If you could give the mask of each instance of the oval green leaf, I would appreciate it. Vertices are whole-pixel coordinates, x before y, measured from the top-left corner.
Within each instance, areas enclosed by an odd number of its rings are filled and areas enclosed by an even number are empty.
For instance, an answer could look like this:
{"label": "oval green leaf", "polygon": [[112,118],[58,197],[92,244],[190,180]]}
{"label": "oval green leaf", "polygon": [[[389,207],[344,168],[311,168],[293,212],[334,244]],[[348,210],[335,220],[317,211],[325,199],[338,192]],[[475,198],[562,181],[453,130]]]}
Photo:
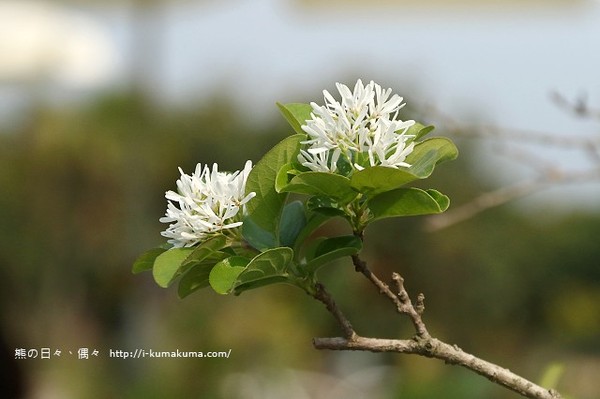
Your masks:
{"label": "oval green leaf", "polygon": [[248,177],[246,187],[246,193],[255,192],[256,196],[247,203],[246,207],[249,217],[260,227],[274,234],[276,233],[280,218],[287,194],[284,193],[280,194],[275,189],[275,182],[278,171],[284,165],[290,162],[297,156],[299,149],[300,141],[305,139],[306,135],[297,134],[286,138],[273,147],[253,168]]}
{"label": "oval green leaf", "polygon": [[378,166],[374,166],[354,173],[351,178],[352,187],[357,191],[367,195],[375,195],[379,193],[389,191],[400,187],[419,178],[412,173],[407,169],[398,169],[390,167]]}
{"label": "oval green leaf", "polygon": [[346,204],[353,200],[358,194],[352,187],[350,181],[347,177],[335,174],[322,172],[305,172],[294,176],[286,186],[280,189],[283,192],[291,192],[310,195],[315,195],[326,196],[336,200],[342,204]]}
{"label": "oval green leaf", "polygon": [[318,245],[315,250],[313,258],[309,260],[304,268],[308,274],[314,274],[318,269],[326,264],[331,262],[336,259],[347,256],[351,256],[359,253],[362,248],[362,242],[358,237],[351,235],[353,236],[343,236],[324,239]]}
{"label": "oval green leaf", "polygon": [[227,294],[231,292],[237,281],[239,276],[244,270],[249,261],[246,257],[234,256],[225,259],[217,263],[210,272],[209,277],[209,284],[218,294]]}
{"label": "oval green leaf", "polygon": [[301,127],[307,120],[311,119],[312,108],[310,104],[300,103],[291,103],[285,104],[277,103],[277,106],[284,117],[294,130],[297,133],[301,134],[305,134]]}
{"label": "oval green leaf", "polygon": [[408,168],[396,169],[396,168],[380,166],[371,167],[354,173],[351,178],[351,185],[357,191],[365,194],[371,196],[396,189],[406,184],[419,179],[424,179],[430,176],[436,165],[442,162],[456,158],[458,154],[458,150],[450,140],[445,138],[431,138],[416,144],[413,151],[406,159],[407,163],[412,165]]}
{"label": "oval green leaf", "polygon": [[185,259],[183,263],[184,269],[187,264],[191,263],[195,263],[202,262],[206,258],[216,251],[220,250],[227,245],[227,239],[223,234],[219,234],[209,238],[196,247],[192,253]]}
{"label": "oval green leaf", "polygon": [[368,205],[373,217],[372,221],[392,217],[411,216],[442,213],[449,207],[449,198],[435,190],[423,190],[416,188],[401,188],[380,194],[374,197],[369,201]]}
{"label": "oval green leaf", "polygon": [[283,210],[281,220],[279,226],[279,242],[281,246],[292,247],[298,235],[307,223],[306,217],[303,204],[299,201],[293,201],[285,206]]}
{"label": "oval green leaf", "polygon": [[153,277],[158,285],[164,288],[168,287],[177,275],[183,263],[194,250],[194,248],[173,248],[164,252],[157,257],[154,263],[153,270]]}
{"label": "oval green leaf", "polygon": [[242,235],[246,241],[254,248],[260,251],[271,248],[277,247],[277,237],[272,231],[268,231],[256,224],[252,218],[246,217],[243,222],[242,227]]}
{"label": "oval green leaf", "polygon": [[135,261],[132,267],[132,273],[137,274],[142,272],[148,270],[152,269],[155,261],[158,256],[168,250],[167,249],[159,247],[148,250],[141,254]]}
{"label": "oval green leaf", "polygon": [[424,125],[418,122],[415,122],[412,126],[408,128],[405,134],[407,135],[411,135],[416,136],[411,140],[413,141],[417,141],[429,133],[434,130],[435,127],[431,125],[427,126]]}
{"label": "oval green leaf", "polygon": [[458,150],[452,141],[446,138],[438,137],[428,139],[416,144],[413,151],[407,157],[405,161],[411,165],[408,170],[419,179],[423,179],[429,177],[437,164],[454,159],[458,156]]}
{"label": "oval green leaf", "polygon": [[313,196],[307,200],[306,205],[309,210],[317,212],[330,217],[340,216],[344,217],[346,215],[344,209],[336,202],[330,198],[325,196]]}
{"label": "oval green leaf", "polygon": [[238,294],[246,290],[274,283],[286,281],[288,276],[288,269],[293,257],[293,249],[286,247],[278,247],[266,251],[258,255],[250,261],[246,267],[238,276],[234,288],[234,292]]}
{"label": "oval green leaf", "polygon": [[295,175],[299,173],[296,171],[293,162],[291,162],[282,166],[279,170],[276,176],[275,184],[275,188],[277,192],[282,192],[282,189],[289,184],[289,180],[293,177],[289,172],[291,172]]}
{"label": "oval green leaf", "polygon": [[178,289],[178,294],[180,298],[183,298],[199,289],[204,288],[209,286],[209,275],[215,264],[231,256],[229,253],[218,251],[210,255],[201,262],[197,263],[194,262],[190,268],[182,277],[179,282]]}
{"label": "oval green leaf", "polygon": [[307,222],[303,229],[301,230],[296,239],[294,247],[294,252],[297,261],[299,255],[300,257],[301,250],[307,239],[320,227],[325,223],[332,217],[318,212],[313,212],[309,211],[308,213]]}

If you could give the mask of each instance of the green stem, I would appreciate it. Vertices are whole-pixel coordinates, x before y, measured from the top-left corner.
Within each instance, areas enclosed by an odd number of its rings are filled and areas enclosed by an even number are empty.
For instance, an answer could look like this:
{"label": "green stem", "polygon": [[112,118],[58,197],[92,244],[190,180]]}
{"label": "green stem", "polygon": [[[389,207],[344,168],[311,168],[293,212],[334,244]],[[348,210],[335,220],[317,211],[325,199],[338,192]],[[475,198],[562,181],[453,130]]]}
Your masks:
{"label": "green stem", "polygon": [[347,214],[354,233],[356,235],[362,238],[363,232],[369,222],[371,218],[370,211],[367,205],[367,202],[363,199],[363,195],[359,194],[357,198],[350,203],[347,207]]}

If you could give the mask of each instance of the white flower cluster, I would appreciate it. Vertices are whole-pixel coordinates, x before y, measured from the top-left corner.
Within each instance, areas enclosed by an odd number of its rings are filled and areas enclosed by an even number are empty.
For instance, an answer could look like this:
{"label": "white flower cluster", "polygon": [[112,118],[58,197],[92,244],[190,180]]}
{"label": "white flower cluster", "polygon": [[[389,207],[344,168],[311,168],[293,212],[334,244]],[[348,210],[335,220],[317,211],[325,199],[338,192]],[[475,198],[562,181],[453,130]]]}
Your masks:
{"label": "white flower cluster", "polygon": [[381,86],[372,81],[366,86],[358,79],[353,92],[344,84],[335,83],[341,97],[341,103],[336,100],[328,91],[324,90],[325,106],[320,106],[311,102],[312,110],[311,117],[302,128],[310,138],[303,142],[307,149],[301,149],[298,159],[301,164],[314,171],[336,173],[338,169],[337,162],[343,156],[354,169],[361,170],[368,166],[383,166],[397,168],[411,166],[404,159],[413,151],[414,143],[407,143],[413,136],[405,134],[407,129],[415,123],[411,120],[403,121],[396,119],[398,111],[404,106],[402,97],[395,94],[391,96],[391,89],[383,90]]}
{"label": "white flower cluster", "polygon": [[167,229],[160,234],[170,239],[167,241],[175,247],[190,247],[200,242],[212,233],[234,228],[242,225],[241,217],[244,211],[244,205],[255,196],[254,192],[245,195],[245,188],[247,179],[252,167],[251,161],[247,161],[243,170],[232,173],[218,171],[218,165],[214,163],[212,170],[207,166],[197,165],[195,171],[192,175],[187,175],[179,168],[181,175],[176,184],[178,192],[168,191],[165,196],[169,200],[165,216],[160,218],[160,222],[171,223]]}

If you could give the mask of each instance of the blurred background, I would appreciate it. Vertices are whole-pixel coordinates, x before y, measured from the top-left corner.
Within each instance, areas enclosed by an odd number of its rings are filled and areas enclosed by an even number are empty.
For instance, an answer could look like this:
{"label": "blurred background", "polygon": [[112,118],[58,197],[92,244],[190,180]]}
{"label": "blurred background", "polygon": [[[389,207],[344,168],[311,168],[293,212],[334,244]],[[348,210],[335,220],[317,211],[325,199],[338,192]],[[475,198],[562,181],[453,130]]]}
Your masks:
{"label": "blurred background", "polygon": [[[365,257],[381,277],[397,270],[404,275],[409,293],[426,295],[425,321],[433,335],[536,381],[557,386],[568,398],[593,399],[600,396],[600,188],[598,184],[600,109],[600,1],[423,1],[201,0],[9,1],[0,1],[0,390],[5,398],[483,398],[518,398],[467,371],[433,360],[387,354],[322,352],[312,349],[311,337],[340,335],[337,326],[321,305],[298,290],[279,285],[226,298],[206,289],[180,301],[175,289],[160,289],[149,274],[132,276],[130,266],[139,253],[163,242],[159,220],[166,208],[165,191],[174,188],[179,166],[189,173],[197,163],[218,162],[223,169],[240,169],[247,158],[255,162],[273,145],[291,132],[275,108],[274,102],[322,101],[322,88],[333,91],[335,82],[375,81],[403,95],[408,104],[401,116],[437,124],[437,133],[455,138],[461,152],[459,160],[441,166],[426,184],[449,194],[456,209],[489,192],[538,177],[559,176],[534,195],[515,199],[434,231],[428,218],[411,218],[381,222],[367,230]],[[325,269],[322,278],[361,335],[406,338],[412,329],[345,261]],[[133,350],[137,348],[170,351],[231,351],[230,359],[110,359],[109,349]],[[17,359],[17,350],[51,348],[51,359]],[[89,359],[78,359],[78,349],[89,348]],[[344,227],[334,223],[325,227],[332,234]]]}

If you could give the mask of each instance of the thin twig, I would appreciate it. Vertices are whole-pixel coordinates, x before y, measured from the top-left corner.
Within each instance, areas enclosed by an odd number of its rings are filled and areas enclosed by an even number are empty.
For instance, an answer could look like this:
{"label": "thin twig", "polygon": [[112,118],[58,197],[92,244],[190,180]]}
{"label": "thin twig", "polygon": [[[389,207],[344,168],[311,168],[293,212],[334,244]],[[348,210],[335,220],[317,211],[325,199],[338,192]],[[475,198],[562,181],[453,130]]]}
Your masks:
{"label": "thin twig", "polygon": [[355,336],[357,336],[350,322],[341,311],[331,296],[320,282],[315,285],[315,291],[313,297],[321,302],[325,305],[327,309],[334,317],[339,324],[343,331],[345,339],[352,341]]}
{"label": "thin twig", "polygon": [[536,179],[529,181],[519,182],[512,185],[503,187],[480,195],[472,200],[462,205],[452,209],[441,215],[436,215],[437,217],[428,216],[425,220],[425,230],[431,232],[441,230],[463,221],[469,219],[483,211],[506,203],[514,199],[523,197],[533,193],[539,190],[548,184],[545,180]]}
{"label": "thin twig", "polygon": [[561,399],[561,395],[556,391],[543,388],[514,373],[509,370],[466,353],[456,345],[450,345],[434,338],[405,340],[370,338],[357,336],[350,340],[341,337],[333,338],[314,338],[313,343],[316,349],[365,351],[376,352],[392,352],[418,355],[442,360],[448,364],[457,365],[464,367],[485,377],[491,381],[515,392],[525,397],[535,399]]}
{"label": "thin twig", "polygon": [[556,91],[551,93],[550,97],[556,106],[562,108],[578,117],[600,119],[600,109],[591,108],[588,104],[587,94],[584,93],[574,100],[567,99],[564,95]]}
{"label": "thin twig", "polygon": [[592,146],[600,146],[600,140],[596,137],[580,137],[559,135],[527,129],[517,128],[501,128],[493,125],[481,124],[471,125],[465,124],[460,128],[455,128],[451,130],[454,136],[477,139],[492,139],[504,141],[509,141],[521,143],[528,143],[556,147],[563,149],[580,149]]}
{"label": "thin twig", "polygon": [[505,143],[497,143],[493,148],[493,152],[498,155],[506,157],[508,159],[512,159],[511,163],[518,163],[531,169],[541,174],[558,173],[559,169],[556,167],[556,163],[539,156],[538,153],[530,150],[513,145],[509,146]]}
{"label": "thin twig", "polygon": [[425,230],[431,232],[441,230],[468,219],[485,210],[501,205],[518,198],[522,198],[526,196],[537,192],[548,187],[557,186],[560,184],[571,184],[581,182],[590,182],[600,179],[600,168],[567,173],[553,170],[532,180],[523,181],[482,194],[470,201],[464,204],[439,215],[429,216],[425,219]]}
{"label": "thin twig", "polygon": [[[557,391],[546,389],[506,369],[467,353],[457,346],[448,344],[432,337],[429,333],[421,317],[424,310],[424,295],[420,293],[414,306],[404,286],[404,279],[397,273],[393,273],[392,277],[397,293],[395,293],[369,269],[367,263],[356,254],[352,258],[356,271],[361,273],[384,295],[392,302],[399,313],[406,315],[410,318],[414,326],[416,334],[412,339],[400,340],[362,337],[355,333],[350,323],[321,284],[317,284],[314,297],[324,303],[343,329],[345,337],[325,338],[313,338],[313,344],[316,349],[369,351],[374,352],[392,352],[418,355],[442,360],[448,364],[459,365],[485,377],[491,381],[528,398],[535,399],[562,399],[561,395]],[[362,239],[362,234],[356,234]]]}
{"label": "thin twig", "polygon": [[428,105],[425,109],[425,114],[431,119],[438,120],[442,126],[454,136],[475,139],[510,141],[512,142],[537,144],[565,149],[584,149],[591,147],[600,148],[600,139],[597,135],[585,137],[561,134],[554,134],[537,130],[512,127],[501,127],[493,124],[475,123],[477,124],[460,122],[453,117],[443,112],[434,106]]}
{"label": "thin twig", "polygon": [[[594,182],[600,179],[600,136],[576,137],[564,134],[560,135],[537,131],[511,128],[501,128],[497,126],[481,124],[471,125],[457,122],[454,118],[432,106],[427,106],[428,116],[442,120],[444,125],[457,136],[494,140],[505,142],[537,144],[560,149],[569,149],[578,150],[592,161],[593,165],[582,171],[567,170],[545,160],[533,153],[514,147],[502,149],[503,154],[537,171],[539,176],[531,180],[522,181],[481,195],[467,203],[440,215],[431,216],[426,219],[426,231],[437,231],[468,219],[485,210],[528,195],[546,188],[561,184],[584,182]],[[557,93],[553,93],[553,100],[557,106],[565,109],[578,117],[600,118],[600,110],[589,107],[585,98],[581,97],[573,101]]]}
{"label": "thin twig", "polygon": [[[430,336],[422,319],[425,306],[423,294],[419,294],[414,306],[404,286],[404,280],[397,272],[392,275],[396,293],[369,269],[366,262],[357,255],[353,255],[352,260],[356,271],[362,274],[385,296],[392,302],[398,312],[408,316],[414,325],[416,334],[412,339],[404,340],[385,339],[361,337],[355,333],[350,324],[321,285],[317,285],[315,297],[324,303],[340,324],[346,337],[326,338],[314,338],[313,343],[316,349],[345,350],[355,350],[377,352],[391,352],[413,354],[442,360],[449,364],[460,365],[485,377],[491,381],[507,388],[525,397],[535,399],[562,399],[558,391],[546,389],[506,369],[467,353],[455,345],[450,345]],[[524,159],[541,174],[537,179],[523,182],[485,194],[445,215],[441,218],[430,220],[430,229],[440,229],[470,217],[488,208],[502,204],[512,199],[526,195],[552,184],[600,178],[600,167],[582,172],[567,172],[551,167],[533,157],[525,156],[520,152],[514,156]],[[583,148],[595,162],[600,160],[600,142],[594,139],[572,140],[540,133],[524,135],[520,132],[502,132],[501,136],[496,129],[488,128],[486,137],[527,139],[553,145]],[[576,110],[579,115],[589,114],[589,107],[580,107]],[[362,230],[354,234],[363,241]]]}
{"label": "thin twig", "polygon": [[397,296],[402,304],[402,313],[407,315],[411,319],[418,337],[425,338],[430,338],[430,335],[421,317],[424,309],[424,294],[419,294],[421,309],[420,311],[414,307],[408,294],[404,287],[404,279],[397,273],[393,273],[392,278],[396,286],[398,292]]}
{"label": "thin twig", "polygon": [[397,311],[402,314],[407,314],[411,319],[417,333],[420,337],[429,337],[429,334],[423,323],[419,314],[414,309],[411,302],[403,288],[398,287],[400,292],[396,295],[385,282],[382,281],[368,268],[366,263],[357,255],[353,255],[352,260],[356,271],[361,273],[374,285],[378,288],[379,292],[391,300],[395,306]]}

